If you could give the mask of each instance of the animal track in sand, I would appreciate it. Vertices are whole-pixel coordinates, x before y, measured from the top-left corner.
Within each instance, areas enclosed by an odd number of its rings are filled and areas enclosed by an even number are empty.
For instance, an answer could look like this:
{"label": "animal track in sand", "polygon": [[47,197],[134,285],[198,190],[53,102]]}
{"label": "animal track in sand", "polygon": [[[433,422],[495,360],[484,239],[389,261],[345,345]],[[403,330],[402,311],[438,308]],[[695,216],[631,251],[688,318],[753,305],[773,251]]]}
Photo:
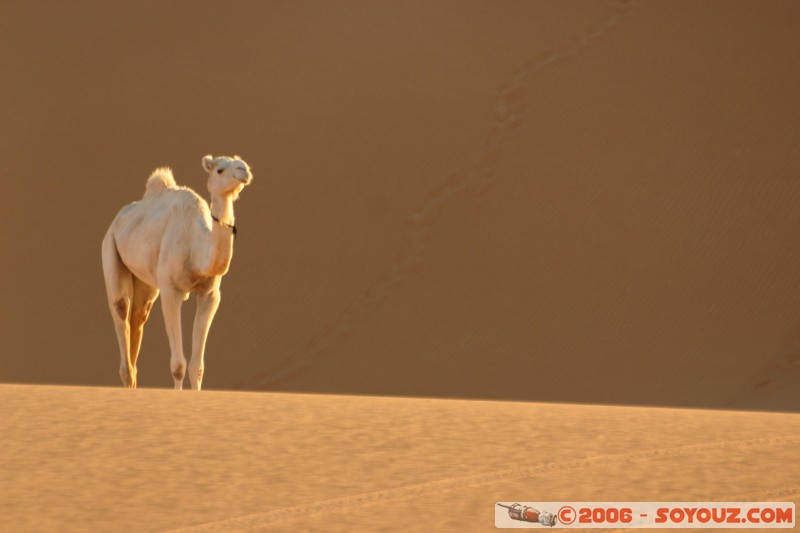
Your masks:
{"label": "animal track in sand", "polygon": [[730,408],[745,405],[757,400],[761,397],[789,390],[797,390],[797,384],[800,377],[800,326],[796,326],[784,338],[780,349],[771,357],[764,362],[753,374],[748,377],[743,386],[737,387],[737,393],[730,397],[724,406]]}
{"label": "animal track in sand", "polygon": [[[364,507],[382,503],[401,501],[421,496],[506,480],[514,480],[540,476],[543,468],[561,473],[604,464],[631,463],[685,455],[689,456],[729,449],[763,448],[784,444],[800,444],[800,435],[794,436],[723,441],[688,445],[617,454],[596,455],[580,459],[534,464],[526,467],[445,479],[388,489],[362,493],[335,499],[326,500],[218,521],[172,530],[168,533],[179,533],[223,532],[264,527],[273,524],[301,518],[308,519],[311,515]],[[766,492],[783,491],[779,497],[796,493],[797,488],[777,487],[743,496],[747,498],[758,496],[771,497]]]}
{"label": "animal track in sand", "polygon": [[572,57],[581,48],[598,38],[609,28],[631,14],[633,2],[629,0],[613,0],[609,5],[605,16],[583,28],[578,35],[556,49],[540,54],[512,74],[509,82],[501,86],[497,92],[493,118],[486,138],[478,152],[475,162],[462,172],[453,174],[428,194],[428,199],[407,218],[407,229],[403,247],[397,257],[380,278],[350,302],[328,328],[305,343],[298,352],[265,371],[260,372],[237,384],[237,388],[258,388],[281,380],[299,371],[353,330],[355,321],[368,310],[387,296],[422,263],[433,242],[439,216],[445,205],[463,193],[482,194],[492,183],[503,146],[511,132],[523,123],[531,78],[543,69]]}

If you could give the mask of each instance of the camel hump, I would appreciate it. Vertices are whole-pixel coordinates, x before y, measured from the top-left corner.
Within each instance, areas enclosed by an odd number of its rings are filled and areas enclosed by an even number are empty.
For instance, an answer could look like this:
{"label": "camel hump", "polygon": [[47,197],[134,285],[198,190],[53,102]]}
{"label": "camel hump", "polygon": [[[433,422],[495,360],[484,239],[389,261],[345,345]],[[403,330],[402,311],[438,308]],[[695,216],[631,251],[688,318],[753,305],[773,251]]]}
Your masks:
{"label": "camel hump", "polygon": [[162,167],[155,170],[148,179],[146,185],[145,197],[165,191],[178,188],[170,168],[166,167]]}

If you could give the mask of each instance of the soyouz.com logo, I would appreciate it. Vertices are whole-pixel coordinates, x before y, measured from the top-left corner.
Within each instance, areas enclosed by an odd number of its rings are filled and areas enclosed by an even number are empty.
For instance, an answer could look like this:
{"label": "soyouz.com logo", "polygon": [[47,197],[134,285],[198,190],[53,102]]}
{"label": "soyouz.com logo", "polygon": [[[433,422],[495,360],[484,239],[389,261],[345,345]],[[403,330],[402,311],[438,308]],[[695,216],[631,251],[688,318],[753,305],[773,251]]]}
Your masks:
{"label": "soyouz.com logo", "polygon": [[500,528],[610,528],[751,528],[795,528],[795,504],[791,502],[497,502],[495,506],[495,527]]}

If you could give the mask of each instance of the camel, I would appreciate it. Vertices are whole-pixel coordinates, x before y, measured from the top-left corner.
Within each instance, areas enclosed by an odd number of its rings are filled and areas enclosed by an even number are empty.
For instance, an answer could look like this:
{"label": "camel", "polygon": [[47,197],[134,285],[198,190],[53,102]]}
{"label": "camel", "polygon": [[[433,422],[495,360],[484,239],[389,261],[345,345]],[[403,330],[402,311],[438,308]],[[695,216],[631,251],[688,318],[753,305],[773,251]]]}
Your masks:
{"label": "camel", "polygon": [[233,205],[243,188],[251,183],[252,175],[249,166],[238,157],[213,157],[209,155],[202,158],[203,168],[209,173],[207,186],[211,199],[210,205],[191,189],[177,185],[170,169],[165,167],[155,170],[147,181],[143,198],[122,208],[111,224],[102,242],[102,261],[108,301],[118,340],[121,360],[119,374],[124,387],[137,388],[137,364],[143,329],[155,300],[160,296],[171,354],[170,365],[175,389],[182,390],[187,365],[183,350],[181,322],[181,305],[193,291],[197,296],[197,307],[192,336],[192,355],[187,369],[192,390],[200,390],[204,371],[204,353],[209,328],[220,303],[220,281],[228,271],[232,255],[235,232]]}

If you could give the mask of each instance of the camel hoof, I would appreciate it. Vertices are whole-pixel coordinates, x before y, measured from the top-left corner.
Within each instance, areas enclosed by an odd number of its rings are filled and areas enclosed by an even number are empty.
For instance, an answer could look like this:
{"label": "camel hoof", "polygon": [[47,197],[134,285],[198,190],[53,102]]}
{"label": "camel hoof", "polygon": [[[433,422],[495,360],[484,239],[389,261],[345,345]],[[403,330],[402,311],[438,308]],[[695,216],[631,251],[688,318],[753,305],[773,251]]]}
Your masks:
{"label": "camel hoof", "polygon": [[137,388],[137,380],[136,371],[131,372],[126,368],[121,368],[119,372],[121,380],[123,387],[133,389]]}

